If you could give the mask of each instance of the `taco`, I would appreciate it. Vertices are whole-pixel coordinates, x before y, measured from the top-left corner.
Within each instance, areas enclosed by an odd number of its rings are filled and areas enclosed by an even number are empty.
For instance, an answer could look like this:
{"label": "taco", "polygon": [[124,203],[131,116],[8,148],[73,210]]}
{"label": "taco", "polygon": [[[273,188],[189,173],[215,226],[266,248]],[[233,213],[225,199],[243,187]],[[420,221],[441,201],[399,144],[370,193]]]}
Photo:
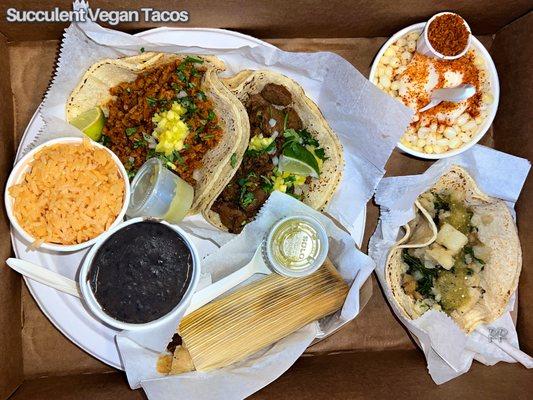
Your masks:
{"label": "taco", "polygon": [[439,310],[445,312],[468,334],[479,324],[492,322],[504,313],[510,298],[517,288],[522,261],[517,229],[510,211],[503,201],[489,197],[480,190],[470,175],[462,168],[454,165],[433,187],[419,196],[415,204],[416,217],[405,228],[405,236],[391,249],[385,271],[386,281],[398,306],[407,318],[416,319],[429,310]]}
{"label": "taco", "polygon": [[323,209],[331,198],[339,185],[344,167],[343,154],[341,143],[313,101],[307,97],[303,89],[294,81],[280,74],[268,71],[251,71],[247,70],[223,81],[245,106],[248,113],[250,128],[250,139],[243,157],[233,159],[236,171],[229,183],[220,186],[212,201],[203,212],[204,218],[215,226],[233,233],[239,233],[247,223],[251,221],[272,192],[278,190],[294,196],[315,209]]}
{"label": "taco", "polygon": [[89,110],[100,107],[106,117],[100,141],[118,155],[131,178],[147,159],[154,157],[161,159],[164,165],[194,187],[194,196],[191,213],[197,212],[207,200],[206,196],[213,193],[213,186],[224,181],[233,169],[230,164],[231,157],[242,157],[247,145],[249,132],[247,115],[243,106],[218,78],[217,73],[225,68],[224,63],[215,57],[148,52],[136,56],[100,61],[90,67],[69,97],[66,106],[66,115],[69,122]]}

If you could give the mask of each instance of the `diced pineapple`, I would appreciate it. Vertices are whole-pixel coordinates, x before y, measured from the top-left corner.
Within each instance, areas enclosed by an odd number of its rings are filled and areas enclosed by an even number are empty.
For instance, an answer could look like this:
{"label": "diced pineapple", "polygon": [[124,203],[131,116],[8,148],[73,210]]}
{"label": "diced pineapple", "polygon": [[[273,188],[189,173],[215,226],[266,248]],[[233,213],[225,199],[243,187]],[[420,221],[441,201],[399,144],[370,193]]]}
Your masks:
{"label": "diced pineapple", "polygon": [[439,231],[437,235],[436,242],[440,244],[445,247],[452,252],[452,256],[456,254],[468,243],[468,237],[448,223],[444,223]]}
{"label": "diced pineapple", "polygon": [[452,252],[443,247],[438,244],[434,243],[426,252],[427,255],[444,268],[448,270],[452,268],[454,264],[454,260]]}

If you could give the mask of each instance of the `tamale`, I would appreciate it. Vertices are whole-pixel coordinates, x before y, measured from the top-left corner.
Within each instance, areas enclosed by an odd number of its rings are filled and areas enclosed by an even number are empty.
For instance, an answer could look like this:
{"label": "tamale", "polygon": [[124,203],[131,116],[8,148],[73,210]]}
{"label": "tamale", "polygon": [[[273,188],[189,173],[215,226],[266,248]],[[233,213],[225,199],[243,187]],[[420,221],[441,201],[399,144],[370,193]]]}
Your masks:
{"label": "tamale", "polygon": [[242,359],[279,340],[309,323],[333,313],[341,308],[347,295],[349,288],[332,264],[327,260],[321,268],[309,276],[301,278],[288,278],[277,274],[273,274],[239,289],[232,293],[208,304],[183,318],[179,326],[179,332],[184,346],[178,346],[179,357],[173,357],[172,371],[186,371],[194,369],[204,371],[226,366]]}

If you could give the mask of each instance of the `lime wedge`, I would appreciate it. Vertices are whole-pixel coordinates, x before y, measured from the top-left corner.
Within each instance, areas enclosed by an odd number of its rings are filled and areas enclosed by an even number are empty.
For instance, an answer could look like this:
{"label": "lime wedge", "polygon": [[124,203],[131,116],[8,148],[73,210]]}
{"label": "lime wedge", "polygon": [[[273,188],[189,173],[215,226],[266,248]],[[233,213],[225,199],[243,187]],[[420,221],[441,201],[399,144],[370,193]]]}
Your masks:
{"label": "lime wedge", "polygon": [[285,148],[279,160],[278,169],[282,172],[292,173],[304,176],[310,176],[314,178],[319,178],[319,167],[316,159],[312,153],[304,147],[299,144],[293,144]]}
{"label": "lime wedge", "polygon": [[105,124],[105,117],[100,107],[95,107],[84,112],[79,115],[75,118],[70,121],[70,124],[74,126],[80,130],[86,135],[90,138],[95,141],[99,141],[101,137],[103,128]]}
{"label": "lime wedge", "polygon": [[281,154],[279,161],[278,169],[282,172],[286,172],[295,174],[303,176],[310,176],[314,178],[318,178],[317,172],[310,166],[304,162],[297,159],[291,158]]}

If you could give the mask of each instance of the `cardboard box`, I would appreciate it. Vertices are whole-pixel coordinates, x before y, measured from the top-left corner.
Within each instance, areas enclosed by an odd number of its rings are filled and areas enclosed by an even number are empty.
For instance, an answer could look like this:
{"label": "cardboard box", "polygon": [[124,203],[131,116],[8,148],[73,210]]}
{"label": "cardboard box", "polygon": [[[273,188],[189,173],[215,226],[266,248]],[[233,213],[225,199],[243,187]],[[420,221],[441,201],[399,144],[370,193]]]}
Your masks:
{"label": "cardboard box", "polygon": [[[114,10],[150,7],[162,10],[170,9],[189,10],[190,21],[173,25],[228,28],[259,37],[285,50],[296,51],[326,50],[339,53],[367,76],[373,58],[388,36],[408,25],[425,20],[437,11],[452,10],[462,15],[493,56],[500,77],[501,93],[499,109],[493,127],[481,143],[532,160],[533,144],[529,138],[533,105],[533,84],[530,79],[533,68],[529,63],[533,54],[531,2],[524,0],[506,2],[491,0],[466,2],[410,0],[397,1],[377,0],[372,2],[335,0],[325,2],[276,0],[267,2],[203,1],[170,3],[161,1],[125,2],[108,0],[91,2],[91,6]],[[533,374],[519,365],[501,363],[490,368],[474,363],[470,372],[442,386],[435,385],[427,374],[424,357],[391,312],[374,277],[372,277],[373,294],[360,316],[341,330],[313,347],[282,377],[253,396],[258,399],[303,398],[309,399],[401,398],[528,398],[533,390]],[[17,274],[3,266],[0,270],[0,399],[144,399],[143,391],[130,391],[123,374],[101,363],[74,345],[52,326],[40,310]],[[34,0],[19,1],[11,0],[0,4],[0,116],[0,177],[3,188],[11,168],[16,148],[27,124],[41,101],[52,76],[62,31],[66,25],[51,23],[29,24],[6,22],[6,9],[71,9],[69,0],[47,4]],[[529,179],[517,206],[518,224],[523,250],[523,271],[520,279],[517,327],[522,349],[533,354],[533,316],[529,314],[533,300],[533,251],[528,245],[533,241],[533,210],[526,207],[533,202],[533,180]],[[395,151],[387,166],[388,175],[404,175],[423,172],[432,163],[415,159]],[[0,259],[5,260],[11,253],[8,221],[3,207],[0,216]],[[371,202],[368,206],[365,246],[377,222],[378,210]],[[158,26],[153,23],[118,24],[117,29],[134,32]]]}

